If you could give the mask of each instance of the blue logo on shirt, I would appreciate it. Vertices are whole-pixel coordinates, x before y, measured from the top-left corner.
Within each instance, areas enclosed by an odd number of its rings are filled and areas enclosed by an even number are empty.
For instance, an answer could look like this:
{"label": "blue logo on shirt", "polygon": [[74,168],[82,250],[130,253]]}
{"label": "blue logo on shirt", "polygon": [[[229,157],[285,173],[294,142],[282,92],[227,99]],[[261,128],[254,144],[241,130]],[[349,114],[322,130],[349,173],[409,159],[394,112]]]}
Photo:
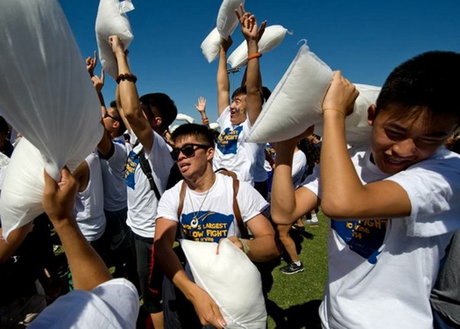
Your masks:
{"label": "blue logo on shirt", "polygon": [[236,154],[237,152],[237,144],[239,136],[243,128],[241,125],[235,128],[236,129],[226,128],[219,136],[217,142],[217,148],[224,154]]}
{"label": "blue logo on shirt", "polygon": [[381,253],[380,248],[383,244],[388,224],[388,219],[365,219],[367,220],[347,221],[343,221],[331,220],[331,226],[349,247],[353,251],[368,260],[372,264],[377,264],[377,256]]}
{"label": "blue logo on shirt", "polygon": [[128,154],[126,166],[125,169],[125,180],[127,184],[127,186],[133,189],[135,189],[135,171],[140,162],[139,155],[132,151]]}
{"label": "blue logo on shirt", "polygon": [[210,242],[217,242],[222,238],[226,238],[234,219],[234,215],[226,215],[210,211],[200,211],[196,213],[181,214],[181,230],[186,239],[197,241]]}

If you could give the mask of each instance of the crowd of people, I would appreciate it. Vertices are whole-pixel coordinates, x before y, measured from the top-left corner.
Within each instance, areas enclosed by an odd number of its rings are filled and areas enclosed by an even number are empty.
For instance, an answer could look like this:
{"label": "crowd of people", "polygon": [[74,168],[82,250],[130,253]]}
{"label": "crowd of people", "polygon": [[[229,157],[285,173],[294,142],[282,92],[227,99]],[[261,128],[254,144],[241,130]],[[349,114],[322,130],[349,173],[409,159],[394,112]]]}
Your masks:
{"label": "crowd of people", "polygon": [[[459,90],[460,54],[438,51],[424,53],[403,63],[390,73],[375,104],[370,107],[368,119],[372,128],[371,143],[365,148],[354,148],[345,138],[345,119],[351,112],[358,93],[353,84],[336,71],[323,102],[323,137],[315,135],[313,126],[307,127],[302,135],[271,145],[246,142],[247,137],[271,92],[262,83],[258,44],[266,25],[241,6],[236,13],[248,48],[247,65],[242,84],[231,93],[227,65],[227,52],[232,44],[231,38],[222,41],[217,72],[217,109],[220,131],[210,130],[205,100],[202,96],[195,105],[203,124],[183,124],[170,133],[169,128],[178,112],[173,100],[164,93],[150,93],[138,97],[137,78],[130,69],[127,52],[118,35],[109,36],[109,41],[118,69],[116,99],[107,106],[102,96],[104,77],[95,75],[96,56],[86,58],[87,69],[101,104],[101,122],[105,133],[94,151],[72,172],[64,168],[58,183],[44,172],[43,215],[30,224],[12,231],[7,241],[0,239],[0,328],[14,328],[29,325],[33,328],[97,327],[132,328],[145,326],[146,318],[154,328],[225,328],[228,323],[213,297],[195,282],[189,264],[176,241],[182,239],[215,243],[226,237],[253,262],[259,264],[283,256],[287,263],[281,270],[285,274],[294,274],[305,270],[289,232],[306,224],[318,224],[319,206],[329,218],[331,227],[328,250],[328,277],[319,313],[322,328],[454,328],[460,326],[460,289],[457,284],[459,239],[454,233],[460,228],[460,158],[457,154],[460,111],[455,92]],[[13,152],[8,124],[0,120],[0,151],[8,158]],[[58,238],[67,260],[58,260],[53,246]]]}

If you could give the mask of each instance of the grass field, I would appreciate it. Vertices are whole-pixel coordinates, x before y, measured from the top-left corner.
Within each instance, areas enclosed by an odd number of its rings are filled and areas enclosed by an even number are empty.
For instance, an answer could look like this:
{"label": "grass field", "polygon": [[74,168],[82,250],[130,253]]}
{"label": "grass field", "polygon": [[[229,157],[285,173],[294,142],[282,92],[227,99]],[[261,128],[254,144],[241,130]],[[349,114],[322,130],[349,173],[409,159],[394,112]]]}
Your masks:
{"label": "grass field", "polygon": [[327,237],[329,229],[329,220],[321,213],[319,213],[319,226],[311,226],[307,225],[305,232],[298,234],[294,234],[293,238],[297,242],[301,249],[300,258],[305,267],[305,271],[291,275],[287,275],[280,272],[279,268],[286,265],[285,261],[278,262],[272,272],[273,280],[273,284],[268,295],[267,310],[269,317],[269,329],[278,328],[276,329],[287,328],[291,329],[304,328],[319,328],[318,323],[317,307],[318,307],[323,294],[327,273]]}

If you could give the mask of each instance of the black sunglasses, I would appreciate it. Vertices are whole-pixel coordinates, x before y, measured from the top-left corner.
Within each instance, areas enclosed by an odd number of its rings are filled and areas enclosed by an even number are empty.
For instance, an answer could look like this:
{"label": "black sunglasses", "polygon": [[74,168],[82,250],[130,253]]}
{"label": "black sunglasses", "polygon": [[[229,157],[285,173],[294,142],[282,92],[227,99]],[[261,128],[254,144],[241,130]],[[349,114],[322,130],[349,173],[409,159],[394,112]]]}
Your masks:
{"label": "black sunglasses", "polygon": [[174,161],[177,161],[180,153],[181,152],[187,157],[192,157],[195,155],[195,151],[200,148],[205,149],[207,149],[211,147],[209,145],[188,143],[190,144],[186,144],[180,148],[175,148],[171,151],[171,155]]}
{"label": "black sunglasses", "polygon": [[107,112],[104,113],[104,118],[108,117],[114,120],[115,121],[120,122],[120,118],[115,118],[117,117],[112,116]]}

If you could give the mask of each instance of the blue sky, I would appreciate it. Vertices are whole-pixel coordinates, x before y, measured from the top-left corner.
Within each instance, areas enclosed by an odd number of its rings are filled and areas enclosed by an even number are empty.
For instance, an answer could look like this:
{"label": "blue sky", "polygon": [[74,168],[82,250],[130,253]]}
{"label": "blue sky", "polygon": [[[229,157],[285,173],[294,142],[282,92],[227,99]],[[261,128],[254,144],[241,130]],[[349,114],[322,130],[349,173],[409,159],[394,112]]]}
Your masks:
{"label": "blue sky", "polygon": [[[307,0],[247,0],[245,8],[256,15],[259,21],[266,19],[269,25],[281,24],[294,34],[287,35],[282,44],[271,52],[264,55],[260,61],[264,85],[274,88],[297,53],[299,40],[307,38],[310,49],[314,52],[334,70],[340,69],[351,82],[381,85],[388,74],[396,65],[413,56],[428,50],[448,50],[460,52],[460,0],[427,1],[399,0],[350,1],[336,0],[311,1]],[[140,95],[150,92],[165,92],[174,100],[180,112],[199,118],[194,106],[199,95],[208,99],[207,111],[212,122],[216,120],[216,90],[215,81],[217,61],[209,64],[201,53],[200,44],[214,26],[221,0],[174,1],[132,0],[136,9],[128,14],[135,38],[130,47],[130,62],[132,70],[138,77],[137,87]],[[98,4],[96,0],[77,1],[73,0],[59,0],[63,8],[84,57],[91,55],[96,48],[94,25]],[[108,81],[104,89],[104,95],[107,102],[114,98],[114,82]],[[233,36],[234,43],[230,53],[243,39],[238,27]],[[231,74],[232,89],[241,81],[242,73]]]}

